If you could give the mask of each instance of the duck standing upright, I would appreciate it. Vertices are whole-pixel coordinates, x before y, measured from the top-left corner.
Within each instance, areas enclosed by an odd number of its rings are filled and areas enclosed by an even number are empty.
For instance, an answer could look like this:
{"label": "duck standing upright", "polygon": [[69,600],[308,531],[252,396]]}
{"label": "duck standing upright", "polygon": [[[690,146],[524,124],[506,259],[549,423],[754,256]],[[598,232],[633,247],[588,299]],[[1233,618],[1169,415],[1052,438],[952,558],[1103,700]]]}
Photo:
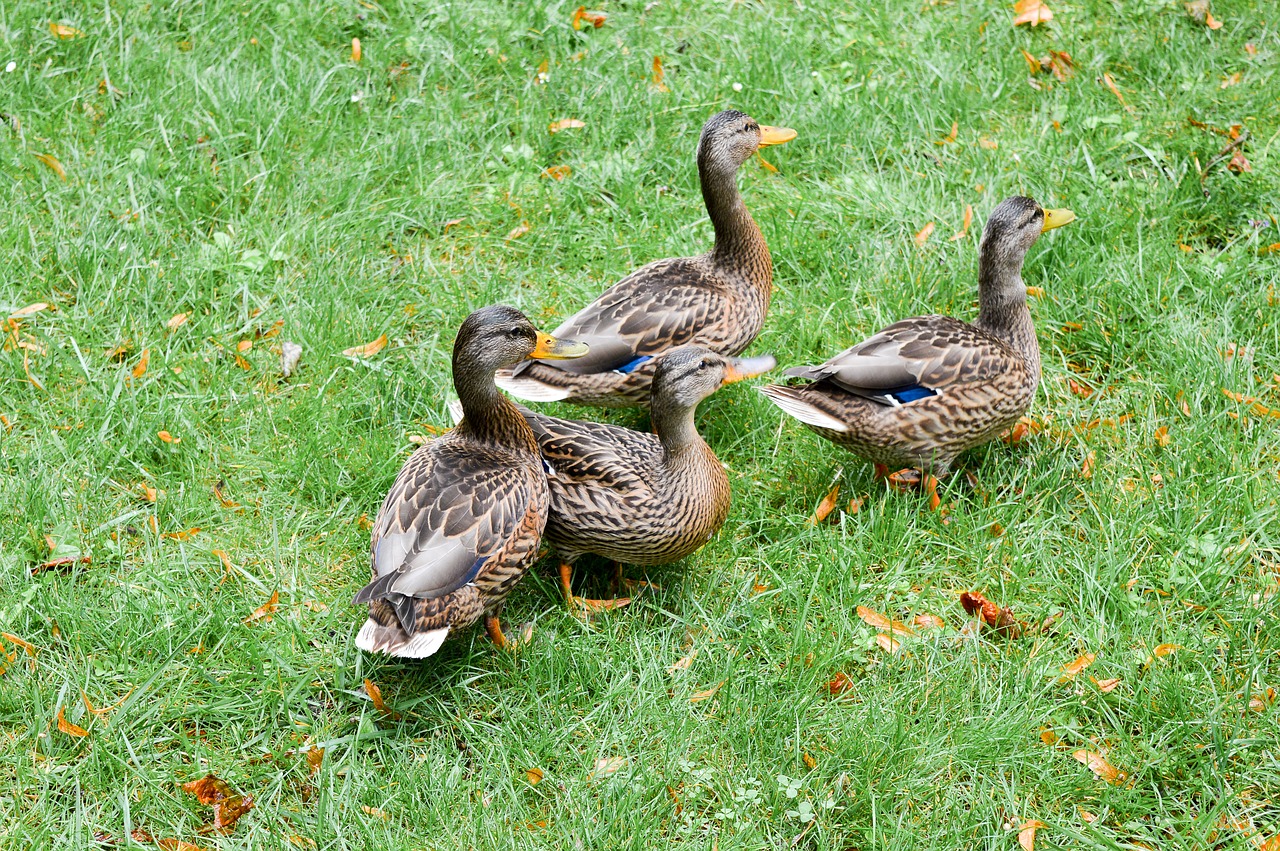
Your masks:
{"label": "duck standing upright", "polygon": [[1040,353],[1020,273],[1026,253],[1042,233],[1075,220],[1070,210],[1046,210],[1029,197],[1011,197],[993,209],[984,229],[979,250],[979,316],[973,325],[942,315],[919,316],[899,321],[818,366],[793,368],[786,374],[810,380],[799,386],[769,385],[759,388],[772,402],[823,437],[876,464],[878,475],[886,475],[891,464],[917,467],[933,508],[938,507],[937,478],[946,474],[959,453],[989,441],[1017,422],[1034,397],[1041,373]]}
{"label": "duck standing upright", "polygon": [[725,384],[758,375],[777,365],[772,355],[745,359],[721,356],[701,346],[676,347],[659,357],[652,384],[651,416],[656,435],[611,425],[565,420],[525,410],[542,454],[553,470],[548,477],[551,496],[551,511],[544,539],[555,547],[561,559],[561,578],[568,602],[584,603],[587,608],[614,607],[627,601],[581,601],[572,594],[572,566],[584,553],[594,553],[624,564],[659,565],[682,559],[703,546],[724,524],[730,505],[730,486],[724,468],[697,431],[693,418],[698,404]]}
{"label": "duck standing upright", "polygon": [[550,503],[546,477],[533,432],[515,406],[493,384],[494,371],[529,358],[566,358],[582,356],[588,350],[583,344],[555,339],[537,331],[522,313],[501,304],[476,311],[462,323],[453,350],[453,379],[465,416],[454,429],[414,452],[401,469],[373,524],[371,550],[373,580],[355,596],[354,603],[368,603],[368,618],[355,639],[359,649],[419,659],[436,653],[445,639],[484,617],[491,636],[499,646],[506,645],[496,613],[507,594],[536,558]]}
{"label": "duck standing upright", "polygon": [[787,142],[797,136],[794,130],[764,126],[739,111],[727,110],[710,117],[701,132],[696,157],[703,198],[715,232],[713,249],[699,256],[654,261],[631,273],[557,328],[553,335],[586,342],[592,353],[571,363],[552,365],[530,361],[498,374],[497,385],[518,397],[530,401],[566,401],[602,407],[648,406],[656,355],[677,346],[693,342],[725,356],[739,355],[759,334],[769,306],[773,273],[772,260],[762,233],[747,210],[736,184],[739,167],[761,147]]}

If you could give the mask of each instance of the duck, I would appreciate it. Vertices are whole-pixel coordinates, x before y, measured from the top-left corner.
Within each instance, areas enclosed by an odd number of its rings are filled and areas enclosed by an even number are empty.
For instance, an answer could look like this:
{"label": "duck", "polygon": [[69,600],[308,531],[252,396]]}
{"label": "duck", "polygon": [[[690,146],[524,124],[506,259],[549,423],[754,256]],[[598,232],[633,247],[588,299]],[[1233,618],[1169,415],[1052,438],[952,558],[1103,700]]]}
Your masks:
{"label": "duck", "polygon": [[[819,365],[791,368],[784,374],[804,380],[791,386],[771,384],[757,388],[774,404],[824,438],[875,464],[876,478],[890,476],[891,482],[916,483],[928,496],[933,510],[941,504],[936,488],[961,453],[991,440],[1018,422],[1033,400],[1041,375],[1041,358],[1021,273],[1026,253],[1043,233],[1070,223],[1076,215],[1067,209],[1044,209],[1030,197],[1014,196],[993,208],[981,236],[978,266],[978,317],[972,324],[944,315],[918,316],[898,321]],[[889,476],[890,466],[914,467]]]}
{"label": "duck", "polygon": [[496,370],[530,358],[560,359],[585,356],[587,346],[540,333],[518,309],[496,304],[471,313],[461,325],[452,350],[452,378],[464,415],[455,428],[415,451],[402,466],[371,527],[371,581],[356,594],[353,603],[368,605],[368,617],[354,641],[360,650],[407,658],[430,657],[449,639],[483,618],[490,637],[499,648],[509,646],[497,617],[503,600],[536,559],[550,504],[546,475],[532,429],[513,403],[493,383]]}
{"label": "duck", "polygon": [[760,125],[755,119],[734,109],[714,114],[703,126],[695,154],[702,195],[716,236],[711,250],[698,256],[664,259],[649,263],[621,279],[590,304],[563,322],[552,334],[588,344],[592,354],[569,363],[551,365],[531,360],[498,374],[497,385],[523,400],[537,402],[562,401],[597,407],[647,407],[658,354],[680,345],[694,343],[726,356],[738,356],[760,333],[770,304],[773,275],[772,259],[763,235],[744,204],[736,179],[740,167],[761,148],[786,143],[797,136],[793,129]]}
{"label": "duck", "polygon": [[573,565],[590,552],[621,564],[664,565],[685,558],[706,544],[724,524],[731,504],[730,484],[723,466],[697,430],[694,418],[697,405],[724,385],[763,374],[777,365],[771,354],[749,358],[726,357],[704,346],[684,345],[658,356],[651,387],[650,417],[655,433],[645,433],[614,425],[563,419],[522,409],[548,467],[551,508],[544,539],[560,556],[560,579],[570,608],[597,610],[627,605],[628,597],[605,601],[579,599],[572,592]]}

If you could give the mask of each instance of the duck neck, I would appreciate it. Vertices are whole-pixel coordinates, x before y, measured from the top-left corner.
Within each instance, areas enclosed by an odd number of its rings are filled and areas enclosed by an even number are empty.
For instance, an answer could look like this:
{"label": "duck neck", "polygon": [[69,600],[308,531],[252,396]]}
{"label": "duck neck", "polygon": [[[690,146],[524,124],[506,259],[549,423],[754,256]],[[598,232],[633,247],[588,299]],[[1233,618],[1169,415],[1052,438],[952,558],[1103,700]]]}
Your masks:
{"label": "duck neck", "polygon": [[536,454],[537,445],[531,429],[516,407],[496,386],[493,379],[493,370],[478,366],[461,364],[456,357],[453,364],[454,385],[463,409],[464,415],[456,430],[487,443],[496,444],[523,449]]}
{"label": "duck neck", "polygon": [[1026,301],[1026,291],[1020,275],[1022,257],[1011,263],[1001,263],[986,255],[980,259],[979,276],[979,294],[980,310],[976,326],[1007,342],[1022,355],[1038,375],[1040,364],[1040,354],[1033,323]]}
{"label": "duck neck", "polygon": [[701,447],[705,443],[697,432],[694,420],[695,408],[679,406],[668,408],[654,407],[651,411],[651,419],[653,427],[664,449],[664,454],[669,460],[684,456],[690,451]]}
{"label": "duck neck", "polygon": [[745,268],[752,278],[762,278],[765,285],[771,284],[772,272],[771,258],[762,233],[747,209],[737,185],[737,169],[704,154],[698,161],[699,175],[704,202],[715,233],[715,244],[712,250],[712,259],[718,264]]}

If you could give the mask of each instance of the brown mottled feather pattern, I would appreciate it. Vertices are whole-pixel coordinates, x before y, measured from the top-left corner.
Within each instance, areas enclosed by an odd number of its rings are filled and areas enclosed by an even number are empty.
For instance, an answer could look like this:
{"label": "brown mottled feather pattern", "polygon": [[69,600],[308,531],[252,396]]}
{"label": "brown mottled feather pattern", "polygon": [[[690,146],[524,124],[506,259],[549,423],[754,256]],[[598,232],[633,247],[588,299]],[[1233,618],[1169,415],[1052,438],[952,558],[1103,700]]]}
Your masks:
{"label": "brown mottled feather pattern", "polygon": [[569,564],[587,552],[630,564],[664,564],[684,558],[704,545],[724,523],[730,506],[729,480],[715,454],[700,438],[675,453],[665,452],[657,437],[616,426],[563,420],[525,411],[543,453],[556,472],[549,477],[551,512],[544,536]]}
{"label": "brown mottled feather pattern", "polygon": [[[740,260],[729,261],[713,252],[696,257],[667,259],[648,264],[615,284],[590,306],[558,327],[553,336],[592,343],[603,338],[624,341],[633,356],[654,356],[685,343],[696,343],[723,355],[739,355],[762,330],[771,295],[772,262],[762,238],[752,250],[740,252]],[[561,366],[535,362],[527,366],[521,374],[547,385],[572,391],[566,401],[602,407],[648,407],[650,388],[657,361],[650,361],[626,375],[610,368],[593,370],[590,356]]]}

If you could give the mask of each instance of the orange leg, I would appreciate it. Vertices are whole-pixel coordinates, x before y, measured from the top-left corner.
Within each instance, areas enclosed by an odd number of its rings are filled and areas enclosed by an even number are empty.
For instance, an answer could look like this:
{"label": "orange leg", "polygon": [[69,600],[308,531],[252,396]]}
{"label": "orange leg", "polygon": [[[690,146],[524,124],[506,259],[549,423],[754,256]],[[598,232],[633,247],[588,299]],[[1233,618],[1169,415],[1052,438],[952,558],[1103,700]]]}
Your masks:
{"label": "orange leg", "polygon": [[906,468],[891,474],[887,477],[890,487],[900,492],[918,489],[923,490],[928,497],[931,510],[937,510],[940,505],[940,498],[937,492],[939,482],[936,477],[913,468]]}
{"label": "orange leg", "polygon": [[937,488],[939,483],[937,478],[932,475],[925,475],[923,478],[923,487],[929,498],[930,509],[937,511],[940,505],[940,498],[937,492]]}
{"label": "orange leg", "polygon": [[489,614],[485,616],[485,627],[488,634],[495,645],[500,649],[507,649],[509,644],[502,631],[499,619],[496,615]]}
{"label": "orange leg", "polygon": [[[568,562],[562,561],[560,565],[560,580],[566,596],[566,600],[571,610],[576,610],[575,613],[582,614],[591,611],[600,611],[621,608],[632,602],[629,597],[618,598],[607,600],[588,599],[575,596],[572,592],[572,567]],[[617,576],[621,576],[621,566],[617,565]]]}

